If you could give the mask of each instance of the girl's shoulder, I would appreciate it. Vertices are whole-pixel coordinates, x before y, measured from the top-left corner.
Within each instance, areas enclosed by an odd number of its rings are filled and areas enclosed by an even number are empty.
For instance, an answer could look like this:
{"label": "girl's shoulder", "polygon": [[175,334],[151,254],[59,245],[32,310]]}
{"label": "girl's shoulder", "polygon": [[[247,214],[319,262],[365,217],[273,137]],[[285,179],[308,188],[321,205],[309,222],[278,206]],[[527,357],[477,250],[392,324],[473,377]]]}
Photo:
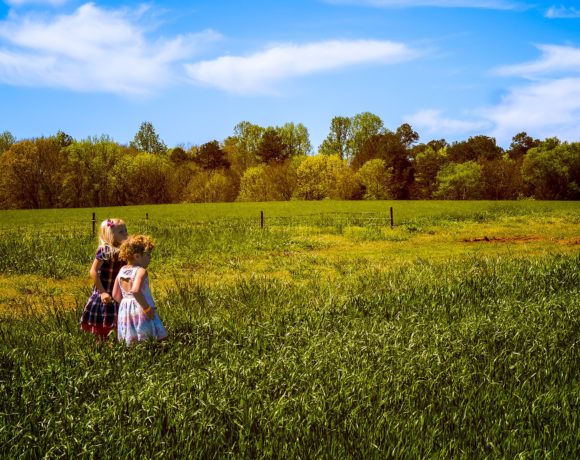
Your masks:
{"label": "girl's shoulder", "polygon": [[138,272],[139,267],[135,266],[125,265],[120,268],[119,272],[119,276],[134,275]]}
{"label": "girl's shoulder", "polygon": [[113,260],[114,256],[114,252],[112,248],[111,247],[103,246],[99,246],[97,249],[95,256],[95,259],[103,261],[108,261]]}
{"label": "girl's shoulder", "polygon": [[119,250],[116,248],[108,246],[99,246],[96,251],[95,258],[96,259],[103,262],[109,262],[114,264],[119,267],[126,264],[126,261],[119,259]]}

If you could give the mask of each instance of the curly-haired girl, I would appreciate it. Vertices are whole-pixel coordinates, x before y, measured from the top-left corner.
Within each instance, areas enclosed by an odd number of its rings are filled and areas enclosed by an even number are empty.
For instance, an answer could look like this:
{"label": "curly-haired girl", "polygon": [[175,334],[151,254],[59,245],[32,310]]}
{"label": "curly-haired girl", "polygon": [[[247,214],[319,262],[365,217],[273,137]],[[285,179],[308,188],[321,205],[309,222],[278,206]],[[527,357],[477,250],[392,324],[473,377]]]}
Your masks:
{"label": "curly-haired girl", "polygon": [[151,259],[151,254],[155,244],[151,237],[144,235],[139,235],[128,238],[121,246],[119,256],[127,260],[127,264],[120,270],[113,288],[113,298],[120,302],[117,323],[118,341],[124,341],[128,345],[138,341],[150,339],[162,340],[167,337],[167,332],[158,315],[150,290],[147,269]]}

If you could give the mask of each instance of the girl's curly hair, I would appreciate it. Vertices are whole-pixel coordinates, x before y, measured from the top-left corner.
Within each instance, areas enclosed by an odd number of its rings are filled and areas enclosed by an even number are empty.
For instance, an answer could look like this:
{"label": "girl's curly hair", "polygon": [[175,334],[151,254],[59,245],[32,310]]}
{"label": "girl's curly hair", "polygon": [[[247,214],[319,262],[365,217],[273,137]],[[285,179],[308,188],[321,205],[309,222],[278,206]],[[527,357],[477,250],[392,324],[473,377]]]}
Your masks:
{"label": "girl's curly hair", "polygon": [[130,237],[122,243],[119,254],[120,258],[127,261],[131,259],[136,254],[142,254],[145,252],[150,252],[154,249],[155,245],[154,240],[150,236],[146,235],[136,235]]}

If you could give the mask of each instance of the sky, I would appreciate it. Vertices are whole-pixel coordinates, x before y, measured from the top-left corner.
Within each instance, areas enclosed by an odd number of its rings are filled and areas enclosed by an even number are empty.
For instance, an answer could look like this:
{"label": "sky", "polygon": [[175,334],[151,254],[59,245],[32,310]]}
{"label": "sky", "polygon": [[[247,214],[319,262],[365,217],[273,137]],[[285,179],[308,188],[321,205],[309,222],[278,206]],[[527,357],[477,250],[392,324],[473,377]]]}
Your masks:
{"label": "sky", "polygon": [[144,121],[151,122],[160,138],[170,147],[199,145],[214,140],[223,141],[242,120],[266,127],[300,122],[308,129],[314,152],[328,134],[332,118],[370,112],[379,116],[388,130],[409,122],[423,143],[433,139],[460,141],[481,134],[493,137],[506,149],[514,135],[523,131],[536,138],[558,137],[561,141],[580,142],[580,0],[232,0],[152,1],[0,0],[0,132],[8,131],[18,139],[47,136],[63,131],[78,140],[105,134],[121,144],[129,144]]}

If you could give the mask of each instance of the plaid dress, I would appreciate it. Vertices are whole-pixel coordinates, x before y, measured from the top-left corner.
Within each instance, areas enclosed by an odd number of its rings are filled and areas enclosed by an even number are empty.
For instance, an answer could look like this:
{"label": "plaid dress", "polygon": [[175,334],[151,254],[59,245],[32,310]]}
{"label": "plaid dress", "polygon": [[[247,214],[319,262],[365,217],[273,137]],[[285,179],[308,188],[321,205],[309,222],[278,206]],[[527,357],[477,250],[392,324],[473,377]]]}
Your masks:
{"label": "plaid dress", "polygon": [[[101,300],[100,295],[95,285],[92,293],[85,306],[80,321],[80,325],[81,329],[97,335],[107,335],[110,331],[115,329],[117,320],[118,306],[114,300],[109,304],[104,304]],[[105,291],[111,295],[116,277],[119,271],[127,262],[118,259],[118,253],[112,253],[103,247],[99,247],[94,258],[103,262],[99,270],[98,275]]]}

